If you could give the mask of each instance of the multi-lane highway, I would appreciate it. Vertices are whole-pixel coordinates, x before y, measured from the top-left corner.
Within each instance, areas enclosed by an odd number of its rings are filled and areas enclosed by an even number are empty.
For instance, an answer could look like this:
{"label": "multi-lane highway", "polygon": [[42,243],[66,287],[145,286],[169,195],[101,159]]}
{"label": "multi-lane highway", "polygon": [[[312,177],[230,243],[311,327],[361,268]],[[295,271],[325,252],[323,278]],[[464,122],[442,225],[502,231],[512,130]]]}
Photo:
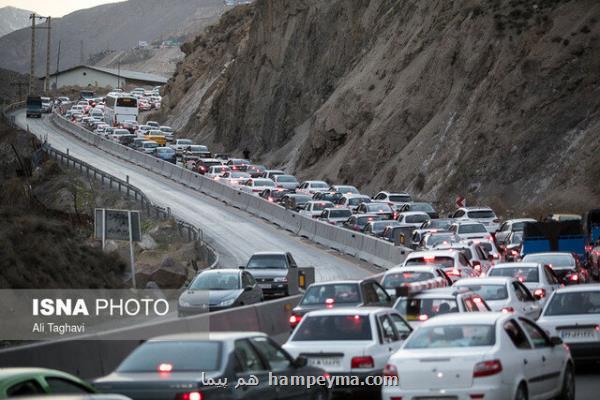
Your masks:
{"label": "multi-lane highway", "polygon": [[315,266],[316,281],[327,280],[360,278],[371,274],[375,271],[368,265],[357,259],[345,256],[300,238],[265,221],[240,210],[227,206],[216,200],[133,164],[119,159],[82,142],[57,128],[46,118],[40,119],[25,119],[25,111],[16,112],[16,123],[23,128],[29,127],[30,131],[40,138],[46,138],[52,146],[61,151],[69,150],[70,154],[116,177],[124,179],[129,175],[130,183],[142,190],[154,203],[164,207],[170,207],[173,214],[202,229],[206,240],[216,249],[220,257],[220,265],[224,267],[234,267],[245,264],[248,259],[255,251],[283,250],[292,252],[300,266]]}

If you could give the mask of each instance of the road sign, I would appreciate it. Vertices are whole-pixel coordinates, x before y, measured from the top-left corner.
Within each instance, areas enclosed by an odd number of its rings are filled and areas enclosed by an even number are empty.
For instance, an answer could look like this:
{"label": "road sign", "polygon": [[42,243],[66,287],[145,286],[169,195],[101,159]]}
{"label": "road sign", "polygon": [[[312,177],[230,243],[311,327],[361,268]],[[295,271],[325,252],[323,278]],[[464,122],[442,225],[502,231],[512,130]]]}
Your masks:
{"label": "road sign", "polygon": [[458,196],[457,195],[455,204],[457,208],[461,208],[466,206],[466,199],[462,196]]}
{"label": "road sign", "polygon": [[102,239],[102,248],[105,249],[105,243],[107,239],[118,240],[128,240],[130,245],[130,261],[132,277],[132,282],[133,288],[136,288],[134,252],[133,243],[141,241],[141,230],[140,215],[139,211],[125,210],[95,209],[95,236]]}

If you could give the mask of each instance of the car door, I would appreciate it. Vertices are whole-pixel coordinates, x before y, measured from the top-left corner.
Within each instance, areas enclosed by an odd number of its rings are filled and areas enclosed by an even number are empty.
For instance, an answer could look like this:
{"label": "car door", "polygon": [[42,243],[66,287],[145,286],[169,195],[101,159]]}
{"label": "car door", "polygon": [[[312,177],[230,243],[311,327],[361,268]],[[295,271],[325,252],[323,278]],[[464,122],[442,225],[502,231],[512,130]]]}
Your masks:
{"label": "car door", "polygon": [[506,240],[508,236],[510,233],[510,225],[508,222],[504,222],[499,229],[499,230],[496,234],[495,238],[498,245],[506,245]]}
{"label": "car door", "polygon": [[511,357],[514,364],[511,365],[512,368],[507,368],[507,373],[516,376],[522,375],[527,380],[529,398],[538,398],[545,391],[541,380],[536,379],[542,372],[543,368],[543,362],[536,349],[534,349],[532,343],[522,327],[516,320],[512,318],[505,322],[503,328],[506,333],[509,337],[516,351],[513,359],[511,350],[506,352],[506,357]]}
{"label": "car door", "polygon": [[249,272],[243,271],[242,274],[242,287],[244,288],[251,287],[252,289],[248,291],[244,290],[242,294],[243,299],[245,304],[252,304],[260,302],[262,298],[262,290],[257,284],[254,278]]}
{"label": "car door", "polygon": [[375,368],[382,370],[390,356],[396,352],[401,347],[402,343],[400,336],[387,312],[383,313],[378,313],[375,317],[377,321],[378,329],[380,333],[379,344],[373,348],[370,352],[374,360]]}
{"label": "car door", "polygon": [[515,296],[518,303],[515,311],[520,314],[532,319],[537,319],[540,313],[540,308],[539,304],[535,299],[531,293],[521,282],[517,281],[513,281],[512,284],[515,292]]}
{"label": "car door", "polygon": [[234,360],[235,382],[230,383],[235,387],[238,383],[245,382],[249,382],[249,380],[256,380],[258,385],[240,385],[235,390],[239,395],[239,399],[249,400],[260,399],[274,400],[277,399],[277,394],[274,386],[269,385],[268,367],[260,356],[255,348],[248,339],[241,339],[234,342]]}
{"label": "car door", "polygon": [[[263,359],[273,376],[280,377],[287,377],[289,382],[293,376],[301,376],[303,371],[293,366],[293,360],[291,356],[277,345],[270,339],[266,337],[258,337],[249,339]],[[274,385],[277,399],[302,399],[306,398],[306,387],[298,385]]]}
{"label": "car door", "polygon": [[535,356],[541,360],[542,368],[537,373],[533,380],[539,381],[542,392],[549,395],[562,386],[560,381],[563,364],[562,351],[552,346],[550,339],[542,329],[530,321],[523,318],[519,318],[519,322],[523,327],[531,342],[536,352]]}

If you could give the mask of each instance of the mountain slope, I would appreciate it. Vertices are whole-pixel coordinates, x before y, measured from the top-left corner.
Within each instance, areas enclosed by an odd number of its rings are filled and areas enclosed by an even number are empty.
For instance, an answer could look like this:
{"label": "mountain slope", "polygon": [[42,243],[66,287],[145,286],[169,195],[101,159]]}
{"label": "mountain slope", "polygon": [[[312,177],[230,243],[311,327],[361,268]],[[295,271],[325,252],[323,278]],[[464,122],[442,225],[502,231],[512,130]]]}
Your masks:
{"label": "mountain slope", "polygon": [[466,195],[468,203],[486,202],[507,214],[526,209],[533,213],[548,209],[583,210],[600,203],[600,150],[598,142],[600,99],[596,94],[600,79],[596,72],[600,66],[600,4],[592,0],[543,0],[533,3],[522,0],[399,1],[387,0],[333,1],[306,0],[260,0],[248,8],[241,24],[226,21],[236,16],[225,14],[220,24],[187,45],[187,56],[167,88],[163,118],[216,150],[238,152],[247,147],[255,158],[286,168],[300,176],[352,183],[369,193],[383,188],[409,191],[448,210],[457,195]]}
{"label": "mountain slope", "polygon": [[[160,0],[130,0],[125,2],[109,4],[74,12],[63,17],[52,20],[52,37],[53,43],[51,69],[55,70],[58,44],[61,40],[60,68],[65,69],[80,63],[81,42],[83,42],[84,63],[88,56],[106,49],[122,50],[134,47],[141,41],[150,42],[184,35],[198,31],[215,19],[223,12],[224,6],[222,0],[172,0],[167,2]],[[0,38],[0,67],[26,73],[29,67],[31,29],[22,29]],[[36,32],[37,42],[37,52],[36,75],[41,76],[45,67],[46,43],[46,32],[41,30]]]}
{"label": "mountain slope", "polygon": [[8,6],[0,8],[0,36],[3,36],[12,32],[18,30],[27,26],[30,24],[29,19],[30,11],[25,10],[13,7]]}

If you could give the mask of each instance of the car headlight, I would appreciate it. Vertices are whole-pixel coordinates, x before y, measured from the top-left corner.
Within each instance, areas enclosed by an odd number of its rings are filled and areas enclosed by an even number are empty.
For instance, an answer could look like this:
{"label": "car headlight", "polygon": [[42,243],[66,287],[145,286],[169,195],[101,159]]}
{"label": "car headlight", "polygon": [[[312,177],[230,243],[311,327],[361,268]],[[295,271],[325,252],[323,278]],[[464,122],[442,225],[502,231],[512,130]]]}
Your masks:
{"label": "car headlight", "polygon": [[272,281],[277,282],[287,282],[287,277],[277,277]]}
{"label": "car headlight", "polygon": [[231,306],[236,300],[236,298],[233,298],[222,301],[217,305],[221,306]]}
{"label": "car headlight", "polygon": [[191,305],[190,303],[184,300],[179,299],[181,300],[179,300],[179,305],[182,307],[190,307]]}

